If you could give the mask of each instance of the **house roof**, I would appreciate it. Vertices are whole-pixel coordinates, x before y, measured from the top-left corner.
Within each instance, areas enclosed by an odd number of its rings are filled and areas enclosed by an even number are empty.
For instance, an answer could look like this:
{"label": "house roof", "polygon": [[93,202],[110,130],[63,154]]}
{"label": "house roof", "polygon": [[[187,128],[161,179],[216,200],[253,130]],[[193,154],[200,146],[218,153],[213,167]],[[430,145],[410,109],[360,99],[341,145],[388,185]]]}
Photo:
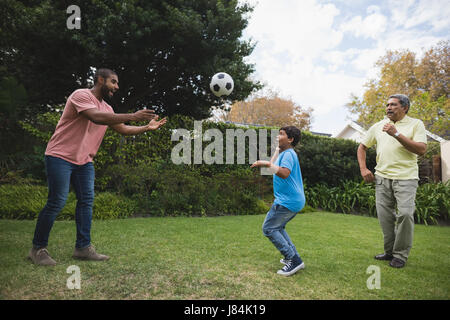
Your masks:
{"label": "house roof", "polygon": [[316,132],[310,131],[310,133],[315,135],[322,136],[331,137],[332,135],[333,134],[326,133]]}
{"label": "house roof", "polygon": [[436,141],[441,142],[445,141],[445,139],[437,135],[432,133],[427,130],[426,131],[427,136],[435,140]]}
{"label": "house roof", "polygon": [[333,137],[338,138],[343,137],[344,133],[350,129],[360,133],[360,134],[364,134],[366,131],[366,130],[354,121],[349,121],[343,129],[333,136]]}

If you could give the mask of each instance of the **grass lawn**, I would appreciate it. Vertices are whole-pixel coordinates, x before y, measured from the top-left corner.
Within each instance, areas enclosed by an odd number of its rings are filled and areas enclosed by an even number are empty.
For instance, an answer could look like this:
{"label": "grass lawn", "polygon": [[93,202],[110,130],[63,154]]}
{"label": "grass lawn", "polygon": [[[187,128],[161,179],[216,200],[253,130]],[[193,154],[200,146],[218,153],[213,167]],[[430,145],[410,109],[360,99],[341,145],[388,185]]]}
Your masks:
{"label": "grass lawn", "polygon": [[[275,274],[282,266],[278,260],[282,257],[260,230],[265,215],[197,218],[141,218],[93,222],[92,232],[93,242],[99,252],[112,256],[108,262],[88,262],[75,260],[71,258],[75,240],[75,221],[56,221],[50,237],[49,252],[58,263],[57,267],[37,267],[26,259],[31,244],[35,221],[0,220],[0,299],[7,299],[259,299],[445,299],[450,299],[450,227],[416,225],[414,243],[407,265],[402,269],[395,269],[388,266],[388,262],[374,260],[373,255],[383,252],[382,235],[377,219],[367,217],[319,212],[300,214],[288,224],[287,230],[306,264],[306,269],[288,278]],[[69,290],[65,284],[69,276],[65,269],[76,264],[81,270],[81,290]],[[372,275],[365,272],[370,265],[378,266],[380,270],[381,288],[369,290],[365,282]]]}

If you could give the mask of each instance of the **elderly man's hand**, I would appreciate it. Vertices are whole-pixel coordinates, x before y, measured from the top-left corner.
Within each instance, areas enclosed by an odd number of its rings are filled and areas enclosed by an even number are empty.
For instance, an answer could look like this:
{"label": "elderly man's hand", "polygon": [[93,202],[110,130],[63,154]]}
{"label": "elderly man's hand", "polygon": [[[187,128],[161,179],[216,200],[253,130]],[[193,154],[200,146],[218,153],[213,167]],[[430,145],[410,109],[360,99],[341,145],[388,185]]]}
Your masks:
{"label": "elderly man's hand", "polygon": [[389,123],[388,123],[384,125],[382,131],[385,132],[391,136],[394,136],[395,133],[397,133],[397,130],[393,124]]}
{"label": "elderly man's hand", "polygon": [[367,169],[363,169],[362,171],[361,169],[361,174],[363,178],[366,183],[370,183],[374,181],[375,179],[375,177],[371,171]]}

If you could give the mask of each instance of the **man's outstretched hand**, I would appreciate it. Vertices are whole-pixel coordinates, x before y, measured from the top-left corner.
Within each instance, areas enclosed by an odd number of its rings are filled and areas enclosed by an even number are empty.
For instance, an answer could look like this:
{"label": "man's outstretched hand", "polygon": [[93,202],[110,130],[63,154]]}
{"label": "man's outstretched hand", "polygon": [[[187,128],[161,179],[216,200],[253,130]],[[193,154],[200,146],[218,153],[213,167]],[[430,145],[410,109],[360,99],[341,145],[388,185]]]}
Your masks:
{"label": "man's outstretched hand", "polygon": [[167,118],[164,118],[158,121],[159,116],[157,115],[148,123],[147,128],[149,130],[155,130],[161,127],[167,122]]}

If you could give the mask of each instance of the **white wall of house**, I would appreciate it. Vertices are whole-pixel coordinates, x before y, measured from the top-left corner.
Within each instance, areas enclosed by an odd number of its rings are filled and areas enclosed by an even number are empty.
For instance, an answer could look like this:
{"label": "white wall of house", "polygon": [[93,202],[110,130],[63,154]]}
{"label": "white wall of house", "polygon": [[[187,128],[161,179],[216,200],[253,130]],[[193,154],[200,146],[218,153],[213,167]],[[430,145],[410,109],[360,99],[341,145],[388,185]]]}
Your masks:
{"label": "white wall of house", "polygon": [[364,134],[357,131],[351,127],[348,126],[339,134],[340,135],[335,137],[341,138],[355,140],[353,141],[360,142],[362,139]]}
{"label": "white wall of house", "polygon": [[356,142],[361,142],[365,134],[365,130],[361,127],[355,123],[351,121],[338,133],[332,137],[337,138],[350,139]]}
{"label": "white wall of house", "polygon": [[441,151],[441,161],[442,181],[444,183],[450,179],[450,141],[441,141],[440,145]]}

